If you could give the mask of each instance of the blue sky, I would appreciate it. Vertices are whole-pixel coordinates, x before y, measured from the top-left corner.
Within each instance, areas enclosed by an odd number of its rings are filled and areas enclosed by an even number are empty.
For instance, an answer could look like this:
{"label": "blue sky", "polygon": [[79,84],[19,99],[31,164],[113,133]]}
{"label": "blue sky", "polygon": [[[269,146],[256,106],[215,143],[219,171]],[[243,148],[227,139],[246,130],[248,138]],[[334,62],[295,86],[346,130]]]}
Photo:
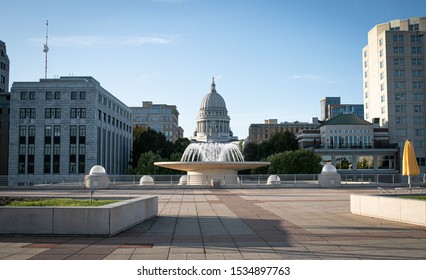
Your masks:
{"label": "blue sky", "polygon": [[320,114],[319,100],[325,96],[340,96],[342,103],[362,103],[362,48],[367,44],[367,32],[377,24],[394,20],[426,15],[426,2],[422,0],[404,2],[389,0],[304,1],[254,0],[200,0],[80,1],[29,1],[15,0],[2,3],[0,39],[6,43],[10,62],[10,87],[14,81],[36,81],[44,76],[44,55],[42,45],[45,39],[45,22],[49,19],[49,30],[48,77],[92,75],[103,87],[129,106],[140,106],[142,101],[149,101],[176,105],[180,113],[179,122],[185,131],[185,136],[192,136],[201,100],[210,90],[211,78],[215,76],[217,90],[225,99],[234,134],[244,139],[248,134],[248,128],[251,123],[262,123],[266,119],[277,119],[281,121],[309,121]]}

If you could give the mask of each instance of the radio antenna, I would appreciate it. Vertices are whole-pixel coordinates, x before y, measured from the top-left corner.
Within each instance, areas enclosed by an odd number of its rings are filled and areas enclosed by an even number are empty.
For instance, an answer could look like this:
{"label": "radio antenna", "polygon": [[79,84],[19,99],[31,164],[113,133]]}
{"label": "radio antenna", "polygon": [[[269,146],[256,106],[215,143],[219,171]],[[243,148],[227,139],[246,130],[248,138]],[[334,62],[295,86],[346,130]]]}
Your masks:
{"label": "radio antenna", "polygon": [[48,62],[47,55],[49,50],[48,45],[48,19],[46,22],[46,35],[45,40],[46,38],[45,44],[43,46],[43,52],[45,52],[45,79],[47,79],[47,71],[48,67],[47,62]]}

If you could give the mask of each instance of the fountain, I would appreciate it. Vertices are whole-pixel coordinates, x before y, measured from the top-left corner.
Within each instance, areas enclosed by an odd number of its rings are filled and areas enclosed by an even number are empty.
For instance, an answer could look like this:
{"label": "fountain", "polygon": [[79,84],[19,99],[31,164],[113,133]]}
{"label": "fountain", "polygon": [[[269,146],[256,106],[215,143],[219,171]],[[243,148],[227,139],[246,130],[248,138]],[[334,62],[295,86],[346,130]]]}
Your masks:
{"label": "fountain", "polygon": [[179,162],[156,162],[154,165],[176,170],[187,171],[186,184],[191,185],[206,185],[213,184],[214,180],[222,185],[229,185],[238,184],[238,171],[269,165],[269,162],[245,162],[240,150],[236,143],[237,137],[234,137],[230,129],[229,124],[230,119],[227,113],[226,105],[224,99],[216,91],[213,77],[211,92],[203,98],[197,120],[197,128],[192,139],[193,143],[188,146]]}

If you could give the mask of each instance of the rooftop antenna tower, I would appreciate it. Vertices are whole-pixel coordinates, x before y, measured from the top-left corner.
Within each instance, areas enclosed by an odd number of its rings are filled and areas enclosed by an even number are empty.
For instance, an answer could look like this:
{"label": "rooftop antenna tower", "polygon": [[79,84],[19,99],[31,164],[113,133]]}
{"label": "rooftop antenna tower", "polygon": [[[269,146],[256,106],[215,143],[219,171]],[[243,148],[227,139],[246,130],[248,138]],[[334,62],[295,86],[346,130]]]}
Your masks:
{"label": "rooftop antenna tower", "polygon": [[46,38],[45,36],[46,40],[45,43],[43,46],[43,52],[45,52],[45,79],[47,79],[47,68],[48,70],[47,61],[47,55],[49,50],[48,45],[48,19],[46,22]]}

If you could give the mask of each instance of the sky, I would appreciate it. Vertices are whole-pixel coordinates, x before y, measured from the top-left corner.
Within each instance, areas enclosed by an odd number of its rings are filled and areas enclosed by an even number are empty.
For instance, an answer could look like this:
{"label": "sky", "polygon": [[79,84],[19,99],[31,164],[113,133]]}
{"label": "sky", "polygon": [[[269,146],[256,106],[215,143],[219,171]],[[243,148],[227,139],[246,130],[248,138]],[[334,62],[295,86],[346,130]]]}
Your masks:
{"label": "sky", "polygon": [[179,112],[179,124],[184,130],[185,138],[194,134],[196,119],[202,98],[210,92],[212,77],[215,77],[216,89],[226,102],[233,133],[241,139],[247,138],[250,123],[262,123],[267,119],[276,119],[280,122],[309,122],[320,115],[320,100],[326,96],[340,96],[343,104],[362,104],[362,49],[367,43],[367,34],[375,25],[397,19],[426,16],[426,0],[414,0],[406,2],[391,0],[327,0],[317,1],[297,0],[188,0],[90,1],[84,0],[62,1],[2,0],[0,40],[5,41],[10,62],[10,87],[13,82],[34,81],[44,78],[45,58],[43,51],[47,19],[49,23],[48,79],[63,76],[92,76],[107,90],[128,106],[141,106],[143,101],[151,101],[156,104],[176,105]]}

